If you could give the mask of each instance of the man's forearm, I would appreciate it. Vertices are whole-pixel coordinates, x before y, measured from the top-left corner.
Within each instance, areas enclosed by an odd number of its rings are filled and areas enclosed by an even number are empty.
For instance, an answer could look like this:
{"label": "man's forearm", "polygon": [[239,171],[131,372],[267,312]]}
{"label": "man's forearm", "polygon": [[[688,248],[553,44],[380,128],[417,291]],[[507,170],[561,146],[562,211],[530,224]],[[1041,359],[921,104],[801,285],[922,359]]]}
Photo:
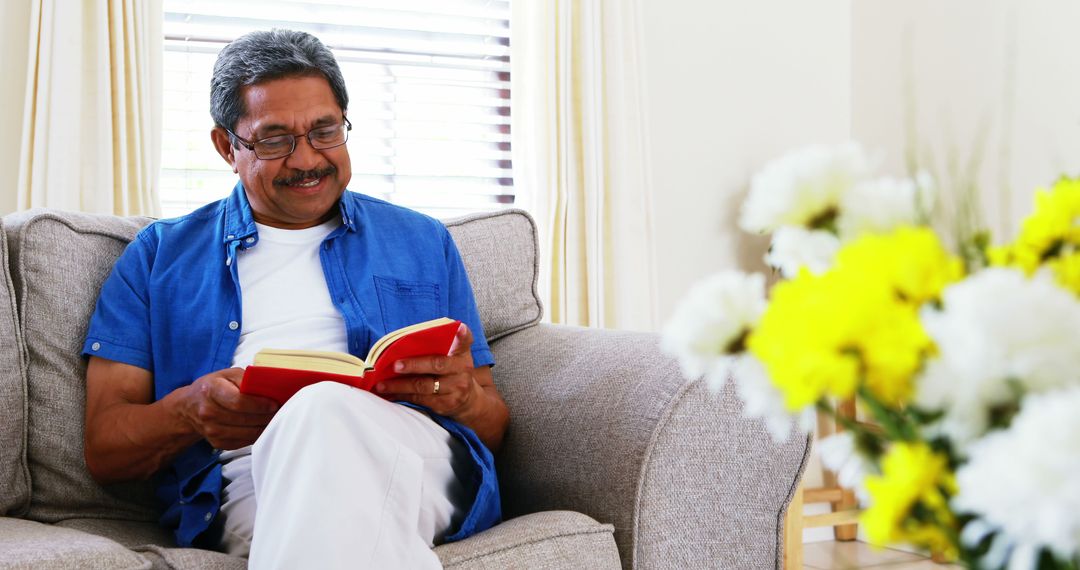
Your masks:
{"label": "man's forearm", "polygon": [[95,480],[102,484],[148,478],[182,452],[202,438],[179,413],[177,403],[181,395],[174,392],[161,400],[148,404],[116,403],[96,414],[93,425],[88,424],[86,434],[85,457],[88,469]]}
{"label": "man's forearm", "polygon": [[504,435],[509,423],[509,410],[494,386],[482,386],[480,396],[482,404],[471,407],[470,411],[455,418],[458,421],[473,430],[481,441],[494,453],[498,452],[501,447]]}

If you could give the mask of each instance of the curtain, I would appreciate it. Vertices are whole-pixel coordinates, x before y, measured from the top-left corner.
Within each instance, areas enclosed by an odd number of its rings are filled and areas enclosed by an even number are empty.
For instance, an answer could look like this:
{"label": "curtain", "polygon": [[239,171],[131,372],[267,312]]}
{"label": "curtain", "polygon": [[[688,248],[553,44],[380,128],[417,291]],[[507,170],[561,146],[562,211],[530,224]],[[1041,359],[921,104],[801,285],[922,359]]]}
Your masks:
{"label": "curtain", "polygon": [[31,12],[29,60],[17,187],[17,208],[44,207],[123,215],[159,215],[158,188],[161,136],[162,0],[32,0]]}
{"label": "curtain", "polygon": [[512,149],[516,191],[538,222],[541,247],[541,294],[553,323],[637,330],[657,329],[656,282],[642,92],[639,4],[637,0],[517,0],[512,3],[511,26]]}

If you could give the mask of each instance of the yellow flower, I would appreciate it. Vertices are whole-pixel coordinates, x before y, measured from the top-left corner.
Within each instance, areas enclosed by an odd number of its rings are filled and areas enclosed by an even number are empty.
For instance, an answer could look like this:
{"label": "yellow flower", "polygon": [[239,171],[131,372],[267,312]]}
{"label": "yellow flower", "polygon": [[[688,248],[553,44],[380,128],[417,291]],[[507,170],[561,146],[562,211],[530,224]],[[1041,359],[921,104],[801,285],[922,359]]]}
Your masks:
{"label": "yellow flower", "polygon": [[882,474],[865,478],[865,484],[872,502],[859,520],[865,527],[869,539],[873,544],[884,545],[900,542],[909,542],[952,557],[956,555],[954,541],[949,537],[957,524],[948,507],[948,495],[956,492],[954,475],[949,471],[945,456],[934,452],[926,443],[897,442],[893,445],[882,460]]}
{"label": "yellow flower", "polygon": [[992,265],[1007,265],[1020,268],[1030,275],[1043,266],[1049,267],[1059,282],[1073,291],[1080,293],[1080,270],[1077,266],[1079,262],[1074,258],[1080,251],[1080,179],[1061,178],[1050,190],[1040,189],[1036,192],[1034,212],[1024,220],[1020,234],[1013,244],[988,249],[988,256]]}
{"label": "yellow flower", "polygon": [[930,228],[901,227],[889,234],[867,235],[851,243],[837,254],[836,267],[841,270],[855,272],[880,282],[882,286],[889,287],[900,299],[918,306],[928,301],[938,299],[945,286],[960,279],[963,275],[963,266],[961,260],[949,254],[941,244],[936,234]]}
{"label": "yellow flower", "polygon": [[1047,263],[1054,275],[1058,283],[1065,288],[1076,293],[1080,293],[1080,252],[1075,252],[1060,257]]}
{"label": "yellow flower", "polygon": [[945,284],[961,277],[960,261],[948,255],[930,230],[903,228],[885,236],[866,235],[841,249],[835,267],[819,277],[804,271],[792,280],[778,284],[757,328],[751,333],[746,345],[765,366],[774,384],[783,392],[788,409],[797,410],[828,396],[851,397],[862,381],[886,405],[898,405],[911,397],[913,376],[934,346],[918,320],[918,307],[927,300],[938,298]]}

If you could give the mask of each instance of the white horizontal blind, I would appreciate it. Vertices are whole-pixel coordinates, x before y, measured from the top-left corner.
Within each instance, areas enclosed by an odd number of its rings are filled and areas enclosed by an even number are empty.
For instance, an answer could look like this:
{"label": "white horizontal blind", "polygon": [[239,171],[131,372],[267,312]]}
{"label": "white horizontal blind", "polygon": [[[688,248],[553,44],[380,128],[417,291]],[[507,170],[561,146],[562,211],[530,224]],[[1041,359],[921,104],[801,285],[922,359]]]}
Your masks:
{"label": "white horizontal blind", "polygon": [[254,29],[287,28],[311,32],[333,51],[343,72],[350,98],[348,115],[354,127],[348,142],[353,174],[349,188],[441,217],[504,207],[514,202],[510,144],[509,0],[165,0],[165,92],[162,185],[163,214],[177,216],[228,194],[237,177],[214,150],[210,140],[209,87],[216,55],[226,43]]}

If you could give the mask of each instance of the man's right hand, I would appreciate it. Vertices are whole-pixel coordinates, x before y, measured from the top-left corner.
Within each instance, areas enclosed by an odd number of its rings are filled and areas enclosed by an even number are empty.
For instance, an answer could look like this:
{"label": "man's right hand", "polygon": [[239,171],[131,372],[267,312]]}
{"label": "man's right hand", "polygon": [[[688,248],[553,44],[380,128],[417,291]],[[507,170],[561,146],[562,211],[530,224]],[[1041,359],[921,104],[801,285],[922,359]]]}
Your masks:
{"label": "man's right hand", "polygon": [[254,443],[279,407],[270,399],[242,394],[238,388],[244,372],[241,368],[229,368],[210,373],[201,377],[187,387],[181,410],[191,427],[214,447],[220,449],[235,449]]}

